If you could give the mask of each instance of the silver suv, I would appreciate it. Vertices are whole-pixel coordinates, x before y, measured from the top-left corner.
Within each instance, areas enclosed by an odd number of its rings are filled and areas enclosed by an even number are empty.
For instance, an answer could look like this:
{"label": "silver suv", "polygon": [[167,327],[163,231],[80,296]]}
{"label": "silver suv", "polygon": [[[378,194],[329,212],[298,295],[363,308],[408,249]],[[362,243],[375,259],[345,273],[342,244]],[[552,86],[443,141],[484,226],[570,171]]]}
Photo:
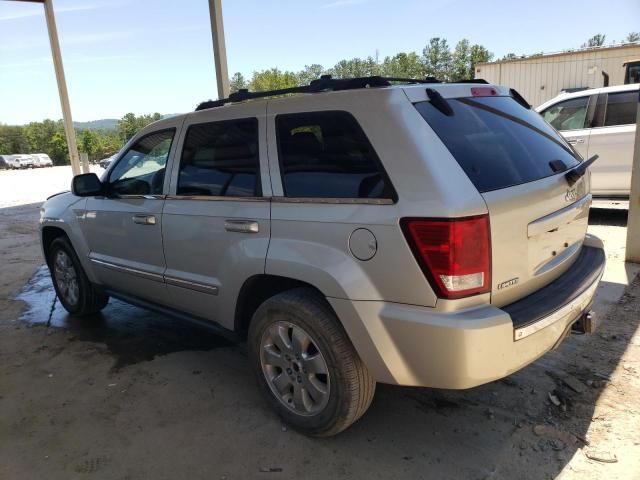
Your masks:
{"label": "silver suv", "polygon": [[250,361],[271,404],[286,421],[311,435],[328,436],[342,431],[364,414],[373,399],[376,382],[455,389],[469,388],[509,375],[558,345],[571,330],[592,332],[595,319],[588,311],[605,264],[601,241],[586,234],[590,202],[588,163],[512,89],[480,83],[445,84],[427,80],[395,85],[397,79],[368,78],[341,80],[323,78],[303,87],[259,94],[242,91],[220,101],[203,103],[195,112],[161,120],[141,130],[125,147],[100,179],[93,173],[74,177],[71,192],[52,197],[42,207],[41,229],[43,250],[61,303],[73,315],[93,314],[106,306],[110,296],[143,306],[216,323],[247,337]]}

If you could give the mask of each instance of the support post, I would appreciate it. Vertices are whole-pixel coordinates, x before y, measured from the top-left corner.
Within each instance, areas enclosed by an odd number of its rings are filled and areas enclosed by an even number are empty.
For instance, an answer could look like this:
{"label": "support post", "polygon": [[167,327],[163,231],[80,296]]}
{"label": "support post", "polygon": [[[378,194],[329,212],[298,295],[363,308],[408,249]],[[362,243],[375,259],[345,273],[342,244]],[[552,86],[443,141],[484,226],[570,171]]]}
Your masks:
{"label": "support post", "polygon": [[89,164],[88,155],[86,152],[81,152],[80,155],[81,164],[82,168],[82,173],[90,173],[90,168]]}
{"label": "support post", "polygon": [[72,168],[73,175],[80,175],[80,166],[75,131],[73,124],[61,54],[54,14],[52,0],[43,0],[46,20],[53,59],[54,66],[63,116],[63,120],[67,141],[70,161]]}
{"label": "support post", "polygon": [[627,233],[625,260],[628,262],[640,263],[640,92],[639,90],[636,118],[636,127],[632,169],[628,216]]}
{"label": "support post", "polygon": [[224,32],[222,12],[221,0],[209,0],[209,8],[212,36],[216,76],[217,82],[218,99],[227,98],[230,92]]}

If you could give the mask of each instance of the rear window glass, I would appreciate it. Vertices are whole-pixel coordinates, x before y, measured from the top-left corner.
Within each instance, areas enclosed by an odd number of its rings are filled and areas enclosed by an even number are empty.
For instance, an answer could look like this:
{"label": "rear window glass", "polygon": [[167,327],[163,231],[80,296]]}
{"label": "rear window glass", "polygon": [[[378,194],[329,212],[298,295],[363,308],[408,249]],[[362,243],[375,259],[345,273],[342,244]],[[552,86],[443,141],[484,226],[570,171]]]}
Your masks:
{"label": "rear window glass", "polygon": [[633,124],[636,122],[636,107],[638,100],[638,91],[630,91],[632,92],[610,93],[608,94],[604,125],[607,126],[611,126]]}
{"label": "rear window glass", "polygon": [[428,102],[415,103],[417,109],[446,146],[473,183],[481,193],[535,181],[559,173],[551,167],[550,162],[560,160],[568,169],[578,164],[579,157],[556,131],[535,112],[525,108],[510,97],[474,97],[470,98],[446,99],[453,111],[453,115],[447,116]]}
{"label": "rear window glass", "polygon": [[395,193],[384,171],[376,154],[356,120],[350,113],[338,111],[317,112],[277,115],[277,134],[280,162],[284,193],[286,197],[335,198],[353,198],[395,199]]}

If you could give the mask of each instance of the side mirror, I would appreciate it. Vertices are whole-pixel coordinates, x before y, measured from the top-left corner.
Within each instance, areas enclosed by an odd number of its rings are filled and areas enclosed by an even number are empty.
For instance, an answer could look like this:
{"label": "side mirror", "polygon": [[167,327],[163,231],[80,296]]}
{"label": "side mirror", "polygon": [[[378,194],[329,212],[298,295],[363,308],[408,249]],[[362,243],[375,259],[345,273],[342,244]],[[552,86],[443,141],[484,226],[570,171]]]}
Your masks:
{"label": "side mirror", "polygon": [[103,193],[103,185],[98,177],[95,173],[88,173],[86,174],[76,175],[72,180],[72,184],[71,189],[73,194],[77,196],[83,197],[99,195]]}

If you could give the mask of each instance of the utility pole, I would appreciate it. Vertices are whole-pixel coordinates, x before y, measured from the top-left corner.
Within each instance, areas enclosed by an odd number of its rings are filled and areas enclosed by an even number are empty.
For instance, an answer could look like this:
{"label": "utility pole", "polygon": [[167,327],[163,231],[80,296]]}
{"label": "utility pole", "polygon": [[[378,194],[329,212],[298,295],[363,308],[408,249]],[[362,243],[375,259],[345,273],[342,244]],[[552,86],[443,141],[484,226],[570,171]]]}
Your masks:
{"label": "utility pole", "polygon": [[53,7],[52,0],[16,0],[32,3],[39,3],[43,4],[52,54],[60,101],[62,110],[64,127],[67,141],[70,161],[72,169],[73,175],[77,175],[81,172],[75,132],[71,112],[62,59],[59,43]]}
{"label": "utility pole", "polygon": [[227,98],[230,92],[224,32],[222,12],[221,0],[209,0],[209,8],[212,36],[216,76],[217,82],[218,99]]}
{"label": "utility pole", "polygon": [[629,203],[625,260],[628,262],[640,263],[640,91],[638,91],[638,98],[636,118],[636,127],[634,149]]}

